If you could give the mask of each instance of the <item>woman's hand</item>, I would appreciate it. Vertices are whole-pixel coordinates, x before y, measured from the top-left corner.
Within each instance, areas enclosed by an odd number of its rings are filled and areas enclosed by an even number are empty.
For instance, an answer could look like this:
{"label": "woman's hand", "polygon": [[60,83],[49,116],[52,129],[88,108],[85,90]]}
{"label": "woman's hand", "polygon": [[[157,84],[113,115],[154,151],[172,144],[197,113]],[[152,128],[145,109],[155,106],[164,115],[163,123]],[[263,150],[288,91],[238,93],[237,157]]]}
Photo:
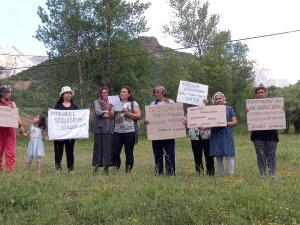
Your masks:
{"label": "woman's hand", "polygon": [[107,109],[110,110],[112,109],[113,105],[111,104],[107,104]]}
{"label": "woman's hand", "polygon": [[187,125],[187,119],[188,118],[184,117],[182,123],[184,124],[182,125]]}
{"label": "woman's hand", "polygon": [[19,128],[19,132],[22,136],[24,132],[24,127],[22,126],[20,126]]}
{"label": "woman's hand", "polygon": [[148,126],[146,125],[150,124],[150,121],[145,119],[144,121],[144,125]]}

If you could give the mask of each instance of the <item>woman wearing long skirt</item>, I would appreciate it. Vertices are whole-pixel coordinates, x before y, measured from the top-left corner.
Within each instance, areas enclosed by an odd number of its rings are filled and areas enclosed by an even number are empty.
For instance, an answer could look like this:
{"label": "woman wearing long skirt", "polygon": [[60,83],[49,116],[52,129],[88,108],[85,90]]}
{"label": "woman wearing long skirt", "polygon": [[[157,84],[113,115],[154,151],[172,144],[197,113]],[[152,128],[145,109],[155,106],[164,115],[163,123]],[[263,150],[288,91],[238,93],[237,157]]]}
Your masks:
{"label": "woman wearing long skirt", "polygon": [[94,125],[94,144],[93,157],[92,164],[94,168],[94,172],[98,172],[99,167],[104,167],[104,171],[107,175],[109,172],[108,167],[113,165],[112,156],[112,150],[113,128],[113,121],[111,118],[109,110],[111,109],[112,105],[110,104],[108,99],[109,89],[105,87],[101,87],[99,91],[99,98],[94,101],[95,124]]}

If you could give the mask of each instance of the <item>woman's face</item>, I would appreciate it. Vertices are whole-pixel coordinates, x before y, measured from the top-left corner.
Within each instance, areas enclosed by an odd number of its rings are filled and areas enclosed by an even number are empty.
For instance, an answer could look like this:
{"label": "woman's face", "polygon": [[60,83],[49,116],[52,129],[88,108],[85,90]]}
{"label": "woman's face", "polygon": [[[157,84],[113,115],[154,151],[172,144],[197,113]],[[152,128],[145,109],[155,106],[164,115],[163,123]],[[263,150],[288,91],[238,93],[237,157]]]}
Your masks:
{"label": "woman's face", "polygon": [[72,97],[72,92],[65,92],[63,95],[64,102],[65,101],[71,101]]}
{"label": "woman's face", "polygon": [[263,89],[258,89],[256,93],[256,98],[266,98],[267,96],[267,92]]}
{"label": "woman's face", "polygon": [[215,105],[224,105],[224,100],[222,96],[218,95],[216,96],[215,97],[214,101]]}
{"label": "woman's face", "polygon": [[100,94],[100,98],[104,100],[107,100],[108,98],[108,93],[107,89],[102,89]]}
{"label": "woman's face", "polygon": [[12,99],[12,92],[7,92],[1,97],[5,98],[3,99],[7,101]]}
{"label": "woman's face", "polygon": [[162,100],[164,97],[162,94],[162,90],[161,90],[157,88],[156,87],[153,91],[153,93],[154,97],[158,100]]}
{"label": "woman's face", "polygon": [[121,100],[126,100],[127,102],[130,95],[127,89],[126,88],[122,88],[120,92],[120,96]]}

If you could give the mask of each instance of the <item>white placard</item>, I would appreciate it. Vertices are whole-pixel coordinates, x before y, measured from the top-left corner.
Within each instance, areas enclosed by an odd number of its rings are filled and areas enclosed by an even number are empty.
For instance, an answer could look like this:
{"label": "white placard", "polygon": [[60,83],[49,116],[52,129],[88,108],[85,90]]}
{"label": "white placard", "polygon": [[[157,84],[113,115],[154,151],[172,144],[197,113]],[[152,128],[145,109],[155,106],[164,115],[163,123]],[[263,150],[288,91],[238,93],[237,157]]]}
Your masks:
{"label": "white placard", "polygon": [[286,129],[286,120],[284,108],[284,100],[282,96],[278,98],[273,98],[251,99],[246,99],[246,106],[248,111],[247,114],[247,123],[249,131],[262,130],[267,130]]}
{"label": "white placard", "polygon": [[186,137],[186,129],[183,123],[184,117],[183,103],[172,103],[170,104],[162,104],[145,106],[146,118],[151,123],[147,125],[147,134],[148,140],[159,140],[172,139],[177,138]]}
{"label": "white placard", "polygon": [[48,112],[48,135],[50,140],[54,140],[77,139],[84,139],[89,138],[89,117],[90,111],[89,109],[75,110],[58,110],[50,109]]}
{"label": "white placard", "polygon": [[179,87],[178,89],[177,100],[175,101],[180,102],[195,105],[200,106],[204,106],[203,99],[207,99],[208,91],[208,86],[206,85],[196,83],[185,81],[180,81]]}
{"label": "white placard", "polygon": [[9,127],[18,128],[18,117],[19,119],[18,112],[18,108],[13,108],[6,106],[0,106],[0,127]]}
{"label": "white placard", "polygon": [[189,128],[200,127],[198,126],[205,127],[222,127],[227,126],[226,113],[226,106],[224,105],[208,105],[210,106],[198,107],[191,107],[187,108],[187,127]]}
{"label": "white placard", "polygon": [[108,96],[109,102],[109,103],[113,105],[112,110],[116,111],[120,111],[118,112],[122,111],[122,101],[121,103],[119,95],[116,95],[112,96]]}

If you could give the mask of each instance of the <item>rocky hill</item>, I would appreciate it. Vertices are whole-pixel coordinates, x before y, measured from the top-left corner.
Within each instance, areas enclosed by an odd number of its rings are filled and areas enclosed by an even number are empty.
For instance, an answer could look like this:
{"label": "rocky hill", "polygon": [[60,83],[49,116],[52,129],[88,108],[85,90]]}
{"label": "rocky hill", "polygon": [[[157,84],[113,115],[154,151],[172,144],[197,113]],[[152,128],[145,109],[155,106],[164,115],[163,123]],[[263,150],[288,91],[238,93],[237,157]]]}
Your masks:
{"label": "rocky hill", "polygon": [[5,69],[1,71],[0,78],[6,78],[21,72],[31,67],[39,64],[47,59],[47,57],[41,56],[43,57],[33,56],[26,56],[19,50],[16,47],[12,46],[4,45],[0,45],[0,66],[4,68]]}

